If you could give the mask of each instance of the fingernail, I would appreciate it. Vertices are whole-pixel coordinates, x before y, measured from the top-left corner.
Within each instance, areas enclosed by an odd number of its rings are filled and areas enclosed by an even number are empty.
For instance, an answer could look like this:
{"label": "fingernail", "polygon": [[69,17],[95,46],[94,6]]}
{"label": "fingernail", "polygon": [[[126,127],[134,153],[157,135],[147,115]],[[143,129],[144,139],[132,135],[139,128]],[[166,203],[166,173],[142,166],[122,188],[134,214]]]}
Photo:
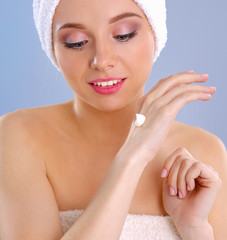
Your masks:
{"label": "fingernail", "polygon": [[187,184],[187,190],[190,191],[191,189],[189,184]]}
{"label": "fingernail", "polygon": [[178,191],[178,194],[179,198],[183,198],[183,195],[181,191]]}
{"label": "fingernail", "polygon": [[207,74],[201,74],[201,76],[206,77],[210,76]]}
{"label": "fingernail", "polygon": [[183,195],[181,191],[178,191],[178,196],[179,198],[183,198]]}
{"label": "fingernail", "polygon": [[212,95],[208,93],[204,93],[208,96],[211,97]]}
{"label": "fingernail", "polygon": [[167,170],[165,168],[162,170],[161,177],[163,177],[163,178],[167,176]]}
{"label": "fingernail", "polygon": [[216,90],[216,87],[210,86],[209,87],[210,89],[215,90]]}
{"label": "fingernail", "polygon": [[190,71],[185,71],[188,73],[194,73],[194,70],[188,70]]}
{"label": "fingernail", "polygon": [[175,189],[172,187],[170,187],[170,195],[175,195]]}

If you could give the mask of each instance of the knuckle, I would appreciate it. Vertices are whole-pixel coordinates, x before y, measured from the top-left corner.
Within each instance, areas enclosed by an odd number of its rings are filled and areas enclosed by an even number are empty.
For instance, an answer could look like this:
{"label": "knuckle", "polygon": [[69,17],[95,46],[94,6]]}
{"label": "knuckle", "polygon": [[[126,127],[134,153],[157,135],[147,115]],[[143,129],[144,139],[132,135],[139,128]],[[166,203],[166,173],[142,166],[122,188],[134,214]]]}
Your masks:
{"label": "knuckle", "polygon": [[199,168],[200,169],[202,164],[203,163],[201,163],[198,161],[197,161],[193,163],[192,166],[194,168]]}
{"label": "knuckle", "polygon": [[166,106],[165,106],[161,108],[159,108],[159,114],[164,117],[167,118],[171,118],[173,115],[169,107],[168,106],[167,104]]}
{"label": "knuckle", "polygon": [[168,178],[168,185],[174,187],[176,186],[176,182],[173,177],[169,177],[171,178]]}
{"label": "knuckle", "polygon": [[177,152],[180,154],[185,154],[187,151],[185,147],[182,146],[177,148]]}
{"label": "knuckle", "polygon": [[183,158],[181,165],[183,169],[189,168],[187,167],[190,165],[190,161],[189,158],[185,158],[184,156],[184,160]]}
{"label": "knuckle", "polygon": [[181,164],[183,159],[184,159],[184,156],[182,155],[180,155],[176,157],[175,162],[177,164]]}

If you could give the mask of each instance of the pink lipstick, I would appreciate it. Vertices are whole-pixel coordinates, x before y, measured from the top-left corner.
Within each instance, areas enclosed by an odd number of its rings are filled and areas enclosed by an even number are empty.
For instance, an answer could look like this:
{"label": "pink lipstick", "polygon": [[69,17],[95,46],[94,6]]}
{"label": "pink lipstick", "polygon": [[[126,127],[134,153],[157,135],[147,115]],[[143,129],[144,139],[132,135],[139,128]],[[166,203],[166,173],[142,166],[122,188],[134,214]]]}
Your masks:
{"label": "pink lipstick", "polygon": [[110,78],[102,79],[96,79],[89,82],[88,82],[90,86],[91,86],[93,90],[100,94],[105,94],[103,95],[111,94],[115,93],[119,91],[123,85],[126,79],[127,78],[112,77],[108,77]]}

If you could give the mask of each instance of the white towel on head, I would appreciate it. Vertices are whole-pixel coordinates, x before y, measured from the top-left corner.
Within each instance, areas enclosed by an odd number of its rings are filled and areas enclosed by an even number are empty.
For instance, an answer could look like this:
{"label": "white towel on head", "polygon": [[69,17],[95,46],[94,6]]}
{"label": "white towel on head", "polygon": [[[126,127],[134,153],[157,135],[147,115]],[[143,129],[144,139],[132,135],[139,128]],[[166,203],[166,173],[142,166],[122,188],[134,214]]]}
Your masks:
{"label": "white towel on head", "polygon": [[[53,52],[52,39],[52,23],[55,12],[60,0],[33,0],[33,15],[35,23],[41,43],[42,48],[46,53],[46,54],[56,68],[60,71],[56,60]],[[145,14],[154,32],[156,40],[156,47],[154,55],[154,58],[153,62],[155,62],[159,56],[161,51],[165,46],[167,39],[166,13],[165,0],[133,0],[142,10]]]}
{"label": "white towel on head", "polygon": [[166,7],[165,0],[133,0],[143,11],[147,18],[154,32],[156,40],[156,47],[154,57],[154,61],[152,62],[155,62],[159,56],[167,41],[167,36],[166,15]]}

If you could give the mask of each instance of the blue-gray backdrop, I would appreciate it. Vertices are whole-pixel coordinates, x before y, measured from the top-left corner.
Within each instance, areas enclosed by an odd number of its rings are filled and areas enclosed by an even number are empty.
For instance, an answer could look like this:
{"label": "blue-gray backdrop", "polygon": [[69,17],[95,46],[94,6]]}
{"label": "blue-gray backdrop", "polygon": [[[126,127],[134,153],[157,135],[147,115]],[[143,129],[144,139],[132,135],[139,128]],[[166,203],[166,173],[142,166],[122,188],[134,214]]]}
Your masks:
{"label": "blue-gray backdrop", "polygon": [[[167,10],[168,42],[154,66],[150,77],[146,87],[146,92],[158,82],[162,78],[179,72],[193,69],[195,71],[199,73],[209,73],[209,79],[204,85],[217,86],[217,91],[210,101],[198,101],[189,103],[180,110],[175,120],[191,125],[197,126],[215,134],[227,145],[227,131],[226,127],[227,119],[227,102],[226,98],[227,80],[227,13],[227,0],[221,0],[217,1],[209,0],[192,0],[188,1],[176,0],[167,0]],[[35,107],[59,103],[70,100],[74,94],[65,81],[63,77],[52,65],[41,48],[37,33],[33,23],[32,8],[32,1],[12,1],[0,0],[0,70],[1,74],[0,83],[0,115],[19,109]]]}

